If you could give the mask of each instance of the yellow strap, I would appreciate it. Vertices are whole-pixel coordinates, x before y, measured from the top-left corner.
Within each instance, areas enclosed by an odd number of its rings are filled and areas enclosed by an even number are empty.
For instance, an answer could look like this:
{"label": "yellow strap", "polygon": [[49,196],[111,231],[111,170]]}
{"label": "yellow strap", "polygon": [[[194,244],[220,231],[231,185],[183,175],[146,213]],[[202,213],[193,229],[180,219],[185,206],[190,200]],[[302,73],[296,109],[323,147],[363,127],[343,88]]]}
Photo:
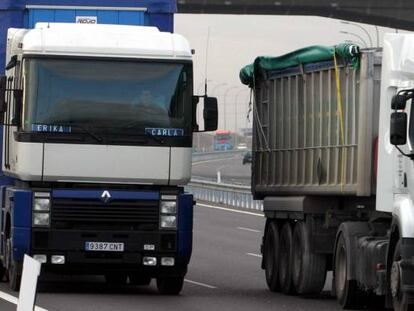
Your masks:
{"label": "yellow strap", "polygon": [[341,191],[343,191],[343,189],[345,181],[345,171],[344,173],[345,167],[345,149],[344,144],[345,144],[343,115],[342,101],[341,92],[341,88],[339,70],[336,57],[336,52],[334,48],[334,62],[335,72],[336,84],[337,94],[338,110],[340,121],[340,125],[341,143],[342,147],[341,166]]}

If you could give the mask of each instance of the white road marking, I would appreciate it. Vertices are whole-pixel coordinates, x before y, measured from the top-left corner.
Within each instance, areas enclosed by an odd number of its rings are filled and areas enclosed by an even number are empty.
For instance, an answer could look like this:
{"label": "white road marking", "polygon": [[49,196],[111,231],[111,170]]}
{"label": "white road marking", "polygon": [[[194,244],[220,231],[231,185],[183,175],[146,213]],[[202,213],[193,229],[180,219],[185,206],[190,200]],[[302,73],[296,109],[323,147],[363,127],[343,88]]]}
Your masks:
{"label": "white road marking", "polygon": [[253,229],[242,227],[237,227],[237,229],[251,232],[259,233],[262,231],[254,229]]}
{"label": "white road marking", "polygon": [[251,253],[247,253],[245,254],[250,256],[262,258],[262,255],[258,254]]}
{"label": "white road marking", "polygon": [[183,280],[188,283],[204,287],[211,289],[217,289],[217,287],[203,283],[198,282],[187,279]]}
{"label": "white road marking", "polygon": [[264,215],[262,214],[250,212],[233,209],[221,207],[210,205],[205,204],[201,203],[197,203],[198,206],[200,206],[215,209],[227,211],[232,212],[249,215],[261,217],[264,217]]}
{"label": "white road marking", "polygon": [[[18,298],[9,294],[0,291],[0,299],[2,299],[7,301],[13,304],[17,305],[18,303]],[[35,307],[34,311],[47,311],[49,310],[36,306]]]}

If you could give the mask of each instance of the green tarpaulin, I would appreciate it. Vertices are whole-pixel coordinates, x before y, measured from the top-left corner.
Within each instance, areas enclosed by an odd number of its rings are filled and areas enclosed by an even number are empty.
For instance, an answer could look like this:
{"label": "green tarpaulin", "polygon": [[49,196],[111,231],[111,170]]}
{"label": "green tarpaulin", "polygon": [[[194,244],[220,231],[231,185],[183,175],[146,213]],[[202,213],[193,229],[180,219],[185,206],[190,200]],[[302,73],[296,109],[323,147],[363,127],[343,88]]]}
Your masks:
{"label": "green tarpaulin", "polygon": [[259,71],[279,70],[304,64],[333,60],[333,56],[335,51],[338,61],[344,61],[351,62],[354,67],[359,67],[359,47],[355,45],[343,43],[331,47],[327,46],[312,46],[303,48],[278,57],[271,57],[263,56],[257,57],[253,63],[242,68],[240,72],[240,79],[242,83],[252,87],[254,83],[254,76],[256,76]]}

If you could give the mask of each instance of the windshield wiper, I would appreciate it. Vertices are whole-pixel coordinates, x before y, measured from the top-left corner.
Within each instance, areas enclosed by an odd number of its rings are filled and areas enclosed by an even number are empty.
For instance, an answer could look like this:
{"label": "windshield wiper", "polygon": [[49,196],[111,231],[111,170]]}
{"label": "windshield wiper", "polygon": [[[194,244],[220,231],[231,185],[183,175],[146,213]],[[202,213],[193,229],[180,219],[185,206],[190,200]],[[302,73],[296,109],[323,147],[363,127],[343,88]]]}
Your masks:
{"label": "windshield wiper", "polygon": [[95,139],[97,142],[101,143],[103,142],[103,138],[97,135],[91,131],[84,127],[79,125],[69,125],[75,127],[76,127],[82,130],[86,133],[91,137]]}
{"label": "windshield wiper", "polygon": [[[58,122],[59,125],[64,126],[69,126],[74,128],[78,128],[82,130],[83,132],[87,134],[98,142],[101,143],[103,142],[103,138],[99,136],[85,127],[77,124],[74,124],[74,122]],[[48,124],[51,125],[56,125],[54,124]]]}

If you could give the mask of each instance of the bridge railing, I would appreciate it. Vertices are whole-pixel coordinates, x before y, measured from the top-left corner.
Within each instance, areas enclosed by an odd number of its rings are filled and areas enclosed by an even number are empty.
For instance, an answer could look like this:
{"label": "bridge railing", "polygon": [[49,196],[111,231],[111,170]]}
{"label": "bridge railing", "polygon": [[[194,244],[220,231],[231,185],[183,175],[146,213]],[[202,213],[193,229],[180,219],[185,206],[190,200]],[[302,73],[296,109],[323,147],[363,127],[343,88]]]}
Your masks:
{"label": "bridge railing", "polygon": [[193,194],[195,199],[200,201],[213,203],[219,205],[263,211],[263,206],[262,201],[254,200],[249,186],[219,183],[209,181],[192,179],[190,183],[186,187],[186,191],[187,191]]}

